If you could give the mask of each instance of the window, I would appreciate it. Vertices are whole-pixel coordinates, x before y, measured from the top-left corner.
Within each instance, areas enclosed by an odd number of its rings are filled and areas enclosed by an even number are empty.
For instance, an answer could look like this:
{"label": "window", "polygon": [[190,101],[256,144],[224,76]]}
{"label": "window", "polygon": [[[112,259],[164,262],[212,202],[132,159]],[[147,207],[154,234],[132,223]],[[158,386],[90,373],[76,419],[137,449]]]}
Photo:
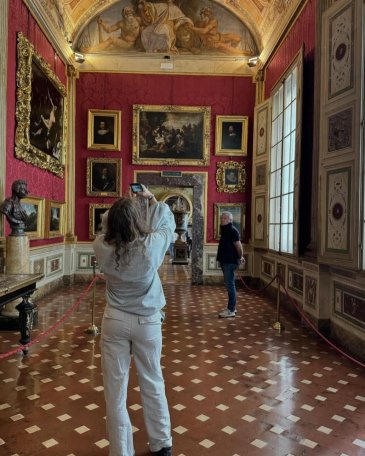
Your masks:
{"label": "window", "polygon": [[299,121],[298,117],[299,109],[298,85],[300,71],[298,59],[285,76],[281,83],[275,87],[272,97],[272,113],[269,184],[269,249],[283,253],[292,254],[296,252],[296,230],[294,214],[297,206],[295,166],[296,162],[299,158],[299,147],[300,141],[296,140],[299,136]]}

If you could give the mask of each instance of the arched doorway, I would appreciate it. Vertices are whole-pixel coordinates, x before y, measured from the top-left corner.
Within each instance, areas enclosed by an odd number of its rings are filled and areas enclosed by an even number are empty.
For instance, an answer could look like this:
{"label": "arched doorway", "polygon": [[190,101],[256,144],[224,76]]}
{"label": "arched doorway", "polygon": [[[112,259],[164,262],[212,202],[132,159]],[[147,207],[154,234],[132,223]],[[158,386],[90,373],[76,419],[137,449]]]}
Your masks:
{"label": "arched doorway", "polygon": [[206,204],[207,198],[206,192],[207,172],[182,172],[180,177],[175,177],[164,176],[162,172],[158,171],[135,171],[135,182],[140,182],[148,187],[152,185],[168,187],[193,187],[193,218],[194,222],[192,228],[192,243],[191,260],[192,270],[191,272],[193,284],[203,284],[203,251],[206,228]]}

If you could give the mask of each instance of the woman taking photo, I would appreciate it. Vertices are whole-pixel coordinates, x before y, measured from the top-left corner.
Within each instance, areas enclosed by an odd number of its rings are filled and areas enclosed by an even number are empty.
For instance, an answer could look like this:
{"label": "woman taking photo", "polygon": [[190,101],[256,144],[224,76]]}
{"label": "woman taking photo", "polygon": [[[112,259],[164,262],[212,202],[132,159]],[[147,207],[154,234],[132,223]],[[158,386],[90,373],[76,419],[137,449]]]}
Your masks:
{"label": "woman taking photo", "polygon": [[138,196],[148,201],[147,220],[142,215],[140,198],[124,197],[115,202],[104,218],[104,233],[95,239],[94,248],[100,269],[104,273],[106,281],[106,305],[102,323],[101,342],[102,365],[107,415],[107,425],[110,447],[109,456],[134,456],[132,428],[126,405],[129,371],[132,354],[137,368],[146,429],[148,434],[150,449],[153,455],[164,456],[172,456],[172,444],[170,418],[160,362],[162,345],[161,327],[164,316],[162,309],[166,303],[158,271],[174,234],[175,224],[172,212],[165,203],[157,202],[154,195],[142,185],[142,192],[137,192]]}

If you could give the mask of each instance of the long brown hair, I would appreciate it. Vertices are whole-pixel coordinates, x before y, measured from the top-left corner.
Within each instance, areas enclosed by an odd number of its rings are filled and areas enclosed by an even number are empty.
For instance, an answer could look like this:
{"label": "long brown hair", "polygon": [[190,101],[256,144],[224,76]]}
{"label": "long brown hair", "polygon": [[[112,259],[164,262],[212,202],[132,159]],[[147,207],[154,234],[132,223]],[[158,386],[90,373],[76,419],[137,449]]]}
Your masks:
{"label": "long brown hair", "polygon": [[143,240],[143,238],[150,232],[142,215],[140,202],[136,198],[124,197],[115,202],[108,212],[107,225],[106,233],[104,239],[109,245],[113,245],[115,248],[115,255],[116,269],[119,269],[121,256],[128,265],[130,258],[129,254],[130,248],[130,244],[135,241]]}

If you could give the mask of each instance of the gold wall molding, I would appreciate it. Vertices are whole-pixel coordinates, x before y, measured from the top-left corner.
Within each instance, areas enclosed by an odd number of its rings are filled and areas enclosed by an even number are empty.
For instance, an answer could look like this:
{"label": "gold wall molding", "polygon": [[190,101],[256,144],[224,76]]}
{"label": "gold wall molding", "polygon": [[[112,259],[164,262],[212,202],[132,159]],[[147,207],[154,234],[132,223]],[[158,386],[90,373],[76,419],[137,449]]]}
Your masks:
{"label": "gold wall molding", "polygon": [[[3,0],[0,4],[0,54],[2,57],[0,60],[0,131],[4,133],[7,131],[7,125],[6,121],[7,117],[7,79],[8,45],[8,2]],[[0,201],[4,200],[5,194],[6,166],[0,166]],[[6,164],[6,134],[0,134],[0,161],[2,164]],[[3,221],[4,217],[0,217],[0,236],[4,236],[4,223]]]}

